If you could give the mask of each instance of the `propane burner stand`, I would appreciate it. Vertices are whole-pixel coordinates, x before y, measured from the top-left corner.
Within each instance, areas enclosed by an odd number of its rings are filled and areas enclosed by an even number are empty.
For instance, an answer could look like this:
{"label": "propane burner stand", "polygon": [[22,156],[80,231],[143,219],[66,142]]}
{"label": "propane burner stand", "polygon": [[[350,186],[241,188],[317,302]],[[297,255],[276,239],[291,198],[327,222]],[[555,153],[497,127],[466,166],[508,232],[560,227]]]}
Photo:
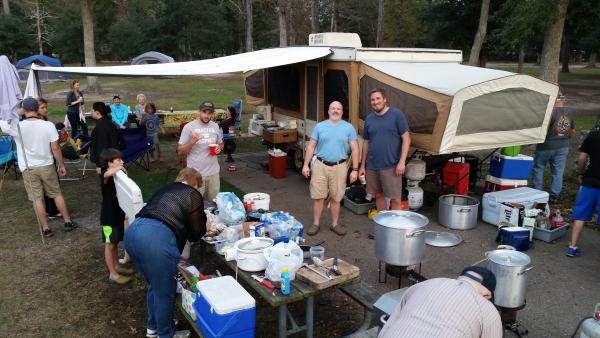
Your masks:
{"label": "propane burner stand", "polygon": [[[401,266],[389,264],[379,260],[378,273],[378,279],[379,283],[387,283],[387,276],[398,278],[398,288],[402,288],[402,280],[405,279],[408,281],[408,286],[410,286],[423,281],[427,279],[421,275],[421,262],[417,265],[407,266]],[[418,268],[418,272],[413,269],[412,267]]]}
{"label": "propane burner stand", "polygon": [[514,308],[506,308],[496,305],[497,310],[498,310],[500,315],[503,328],[514,333],[518,337],[520,337],[528,335],[528,329],[523,326],[517,319],[517,312],[521,310],[525,307],[526,303],[518,307]]}

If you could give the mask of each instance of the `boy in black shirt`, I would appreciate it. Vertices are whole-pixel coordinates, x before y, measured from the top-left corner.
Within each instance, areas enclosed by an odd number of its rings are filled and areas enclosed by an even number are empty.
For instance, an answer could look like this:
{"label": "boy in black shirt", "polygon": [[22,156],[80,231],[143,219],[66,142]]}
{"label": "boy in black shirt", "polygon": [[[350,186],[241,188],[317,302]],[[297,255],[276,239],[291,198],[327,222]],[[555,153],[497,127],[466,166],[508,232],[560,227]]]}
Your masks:
{"label": "boy in black shirt", "polygon": [[125,173],[123,155],[119,150],[112,148],[105,148],[100,155],[102,185],[101,183],[102,201],[100,219],[102,230],[102,240],[105,245],[105,262],[109,272],[109,283],[125,284],[131,281],[131,277],[126,275],[134,274],[134,270],[121,267],[118,261],[118,243],[123,240],[125,215],[119,205],[114,179],[114,175],[122,169]]}

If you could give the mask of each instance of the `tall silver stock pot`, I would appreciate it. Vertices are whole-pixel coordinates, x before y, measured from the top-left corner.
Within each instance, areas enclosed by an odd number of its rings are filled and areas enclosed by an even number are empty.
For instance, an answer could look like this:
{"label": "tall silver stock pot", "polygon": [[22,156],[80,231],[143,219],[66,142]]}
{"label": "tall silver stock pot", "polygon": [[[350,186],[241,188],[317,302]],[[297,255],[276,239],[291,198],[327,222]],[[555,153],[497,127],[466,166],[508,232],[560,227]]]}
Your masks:
{"label": "tall silver stock pot", "polygon": [[374,217],[375,225],[374,229],[375,245],[375,254],[378,259],[388,264],[403,266],[407,266],[420,263],[424,259],[425,243],[425,228],[428,223],[428,218],[415,212],[405,211],[385,211],[378,214]]}
{"label": "tall silver stock pot", "polygon": [[516,251],[513,247],[505,245],[500,245],[497,250],[489,251],[485,253],[488,269],[493,272],[496,278],[496,288],[494,292],[494,304],[501,307],[508,308],[516,308],[524,305],[528,276],[528,272],[534,267],[530,265],[531,261],[529,256],[522,252]]}

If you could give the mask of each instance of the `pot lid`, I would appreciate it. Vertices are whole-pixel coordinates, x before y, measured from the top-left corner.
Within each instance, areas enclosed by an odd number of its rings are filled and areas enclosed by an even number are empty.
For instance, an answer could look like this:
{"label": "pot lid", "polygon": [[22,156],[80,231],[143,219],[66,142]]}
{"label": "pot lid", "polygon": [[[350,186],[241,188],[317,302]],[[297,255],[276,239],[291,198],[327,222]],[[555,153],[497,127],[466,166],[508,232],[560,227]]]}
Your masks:
{"label": "pot lid", "polygon": [[414,212],[406,211],[385,211],[379,213],[374,217],[374,221],[378,224],[386,227],[400,229],[416,229],[424,227],[429,223],[428,218],[420,214]]}
{"label": "pot lid", "polygon": [[455,246],[459,244],[463,241],[462,236],[448,232],[427,231],[425,237],[425,243],[431,246],[438,247],[450,247]]}
{"label": "pot lid", "polygon": [[514,250],[500,249],[492,251],[486,253],[487,258],[492,262],[503,266],[520,267],[529,265],[531,261],[530,257],[524,253]]}
{"label": "pot lid", "polygon": [[273,240],[269,238],[263,237],[256,237],[250,238],[240,240],[237,244],[238,250],[253,251],[261,251],[266,248],[273,246]]}

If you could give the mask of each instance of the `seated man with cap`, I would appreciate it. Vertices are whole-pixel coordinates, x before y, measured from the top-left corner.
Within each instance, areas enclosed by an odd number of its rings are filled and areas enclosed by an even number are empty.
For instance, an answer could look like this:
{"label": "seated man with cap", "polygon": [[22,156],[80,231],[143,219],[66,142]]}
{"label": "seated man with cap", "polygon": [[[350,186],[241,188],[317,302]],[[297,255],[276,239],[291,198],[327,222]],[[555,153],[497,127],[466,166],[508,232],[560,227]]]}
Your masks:
{"label": "seated man with cap", "polygon": [[405,291],[399,304],[379,334],[379,338],[406,337],[417,338],[421,337],[468,338],[480,337],[485,338],[499,338],[503,336],[503,330],[500,316],[492,301],[496,283],[496,279],[493,273],[485,268],[476,266],[466,267],[457,279],[441,278],[436,278],[425,281],[412,286]]}

